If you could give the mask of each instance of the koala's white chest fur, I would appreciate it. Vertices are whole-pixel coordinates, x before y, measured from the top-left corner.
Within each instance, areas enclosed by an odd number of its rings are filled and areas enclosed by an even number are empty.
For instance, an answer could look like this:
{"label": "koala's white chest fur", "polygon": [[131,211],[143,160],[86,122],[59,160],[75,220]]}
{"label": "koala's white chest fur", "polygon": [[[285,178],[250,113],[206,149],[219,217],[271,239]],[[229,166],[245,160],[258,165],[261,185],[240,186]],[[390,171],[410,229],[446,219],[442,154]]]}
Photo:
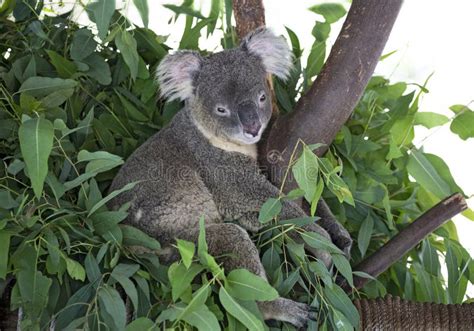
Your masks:
{"label": "koala's white chest fur", "polygon": [[258,158],[257,157],[257,148],[256,144],[252,144],[246,145],[242,144],[238,144],[220,139],[211,133],[206,130],[195,121],[194,120],[194,124],[195,124],[199,130],[214,147],[227,151],[232,152],[237,152],[248,156],[254,159]]}
{"label": "koala's white chest fur", "polygon": [[257,157],[257,149],[255,144],[251,145],[240,145],[229,142],[223,141],[214,137],[215,138],[209,137],[211,138],[208,137],[210,143],[214,146],[223,150],[231,152],[238,152],[248,156],[254,159],[258,158]]}

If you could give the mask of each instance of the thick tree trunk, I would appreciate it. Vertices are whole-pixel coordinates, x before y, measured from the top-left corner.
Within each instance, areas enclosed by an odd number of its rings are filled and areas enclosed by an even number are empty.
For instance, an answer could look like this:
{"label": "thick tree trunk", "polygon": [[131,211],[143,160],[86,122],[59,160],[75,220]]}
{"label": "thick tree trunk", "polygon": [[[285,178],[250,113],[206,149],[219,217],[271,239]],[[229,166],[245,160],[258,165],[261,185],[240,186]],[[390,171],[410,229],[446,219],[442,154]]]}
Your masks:
{"label": "thick tree trunk", "polygon": [[250,32],[258,28],[258,27],[265,26],[265,13],[263,4],[262,0],[233,0],[233,7],[234,15],[236,22],[236,28],[238,37],[242,39]]}

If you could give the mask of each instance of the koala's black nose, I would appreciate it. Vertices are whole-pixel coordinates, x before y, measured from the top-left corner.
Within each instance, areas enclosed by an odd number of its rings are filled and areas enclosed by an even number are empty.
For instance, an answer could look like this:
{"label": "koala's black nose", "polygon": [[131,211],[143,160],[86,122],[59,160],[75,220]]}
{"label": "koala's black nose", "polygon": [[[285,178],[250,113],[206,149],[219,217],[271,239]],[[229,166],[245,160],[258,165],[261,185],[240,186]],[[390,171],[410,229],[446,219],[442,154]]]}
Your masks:
{"label": "koala's black nose", "polygon": [[238,115],[243,128],[243,134],[249,138],[258,136],[261,128],[262,128],[262,124],[258,113],[259,109],[255,103],[250,101],[246,101],[238,105]]}
{"label": "koala's black nose", "polygon": [[256,137],[258,134],[262,126],[259,122],[255,122],[250,125],[248,125],[245,127],[244,128],[244,134],[248,134],[254,137]]}

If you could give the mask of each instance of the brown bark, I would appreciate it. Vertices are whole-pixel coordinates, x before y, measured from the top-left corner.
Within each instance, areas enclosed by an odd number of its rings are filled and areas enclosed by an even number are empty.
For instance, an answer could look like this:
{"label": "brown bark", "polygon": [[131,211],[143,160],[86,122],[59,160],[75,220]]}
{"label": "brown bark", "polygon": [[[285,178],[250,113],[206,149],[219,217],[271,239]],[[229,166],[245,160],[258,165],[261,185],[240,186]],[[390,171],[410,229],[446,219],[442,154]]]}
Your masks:
{"label": "brown bark", "polygon": [[265,13],[263,4],[262,0],[233,0],[233,7],[234,15],[236,22],[236,28],[238,37],[242,39],[250,32],[258,28],[258,27],[265,26]]}
{"label": "brown bark", "polygon": [[354,303],[359,313],[360,317],[359,330],[444,330],[448,331],[467,330],[472,330],[474,325],[474,303],[466,304],[444,304],[413,302],[389,295],[384,298],[355,300]]}
{"label": "brown bark", "polygon": [[[459,192],[442,201],[427,211],[399,233],[373,254],[361,262],[352,269],[364,272],[374,277],[376,277],[387,269],[394,263],[399,260],[409,251],[428,235],[454,216],[467,209],[467,204],[464,198]],[[357,289],[361,288],[370,280],[366,278],[354,277],[354,284]]]}
{"label": "brown bark", "polygon": [[[261,155],[267,155],[261,161],[263,166],[272,170],[270,174],[273,183],[279,187],[283,179],[284,169],[288,164],[291,154],[299,139],[308,144],[323,143],[329,146],[340,129],[348,119],[361,96],[375,68],[392,28],[401,6],[402,0],[354,0],[338,37],[321,72],[308,92],[300,98],[293,112],[277,118],[269,133],[268,138],[260,148]],[[285,192],[293,189],[297,184],[293,181],[289,181],[285,187]],[[321,148],[317,151],[320,155],[326,152],[326,148]]]}

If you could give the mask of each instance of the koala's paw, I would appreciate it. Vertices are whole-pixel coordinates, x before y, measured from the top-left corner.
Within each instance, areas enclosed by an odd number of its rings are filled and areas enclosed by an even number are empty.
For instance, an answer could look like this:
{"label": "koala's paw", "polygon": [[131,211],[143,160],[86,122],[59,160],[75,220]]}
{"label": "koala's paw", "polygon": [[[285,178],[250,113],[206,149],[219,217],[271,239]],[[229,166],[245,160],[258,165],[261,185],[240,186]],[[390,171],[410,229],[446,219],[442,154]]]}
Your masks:
{"label": "koala's paw", "polygon": [[289,318],[293,319],[288,321],[294,325],[294,326],[303,330],[307,330],[308,322],[311,321],[316,321],[317,312],[316,308],[302,303],[294,302],[292,307],[288,310]]}
{"label": "koala's paw", "polygon": [[259,307],[265,319],[271,319],[288,322],[294,325],[295,327],[305,329],[310,320],[316,321],[317,312],[315,308],[303,303],[296,302],[292,300],[283,298],[279,298],[269,302],[258,302]]}

